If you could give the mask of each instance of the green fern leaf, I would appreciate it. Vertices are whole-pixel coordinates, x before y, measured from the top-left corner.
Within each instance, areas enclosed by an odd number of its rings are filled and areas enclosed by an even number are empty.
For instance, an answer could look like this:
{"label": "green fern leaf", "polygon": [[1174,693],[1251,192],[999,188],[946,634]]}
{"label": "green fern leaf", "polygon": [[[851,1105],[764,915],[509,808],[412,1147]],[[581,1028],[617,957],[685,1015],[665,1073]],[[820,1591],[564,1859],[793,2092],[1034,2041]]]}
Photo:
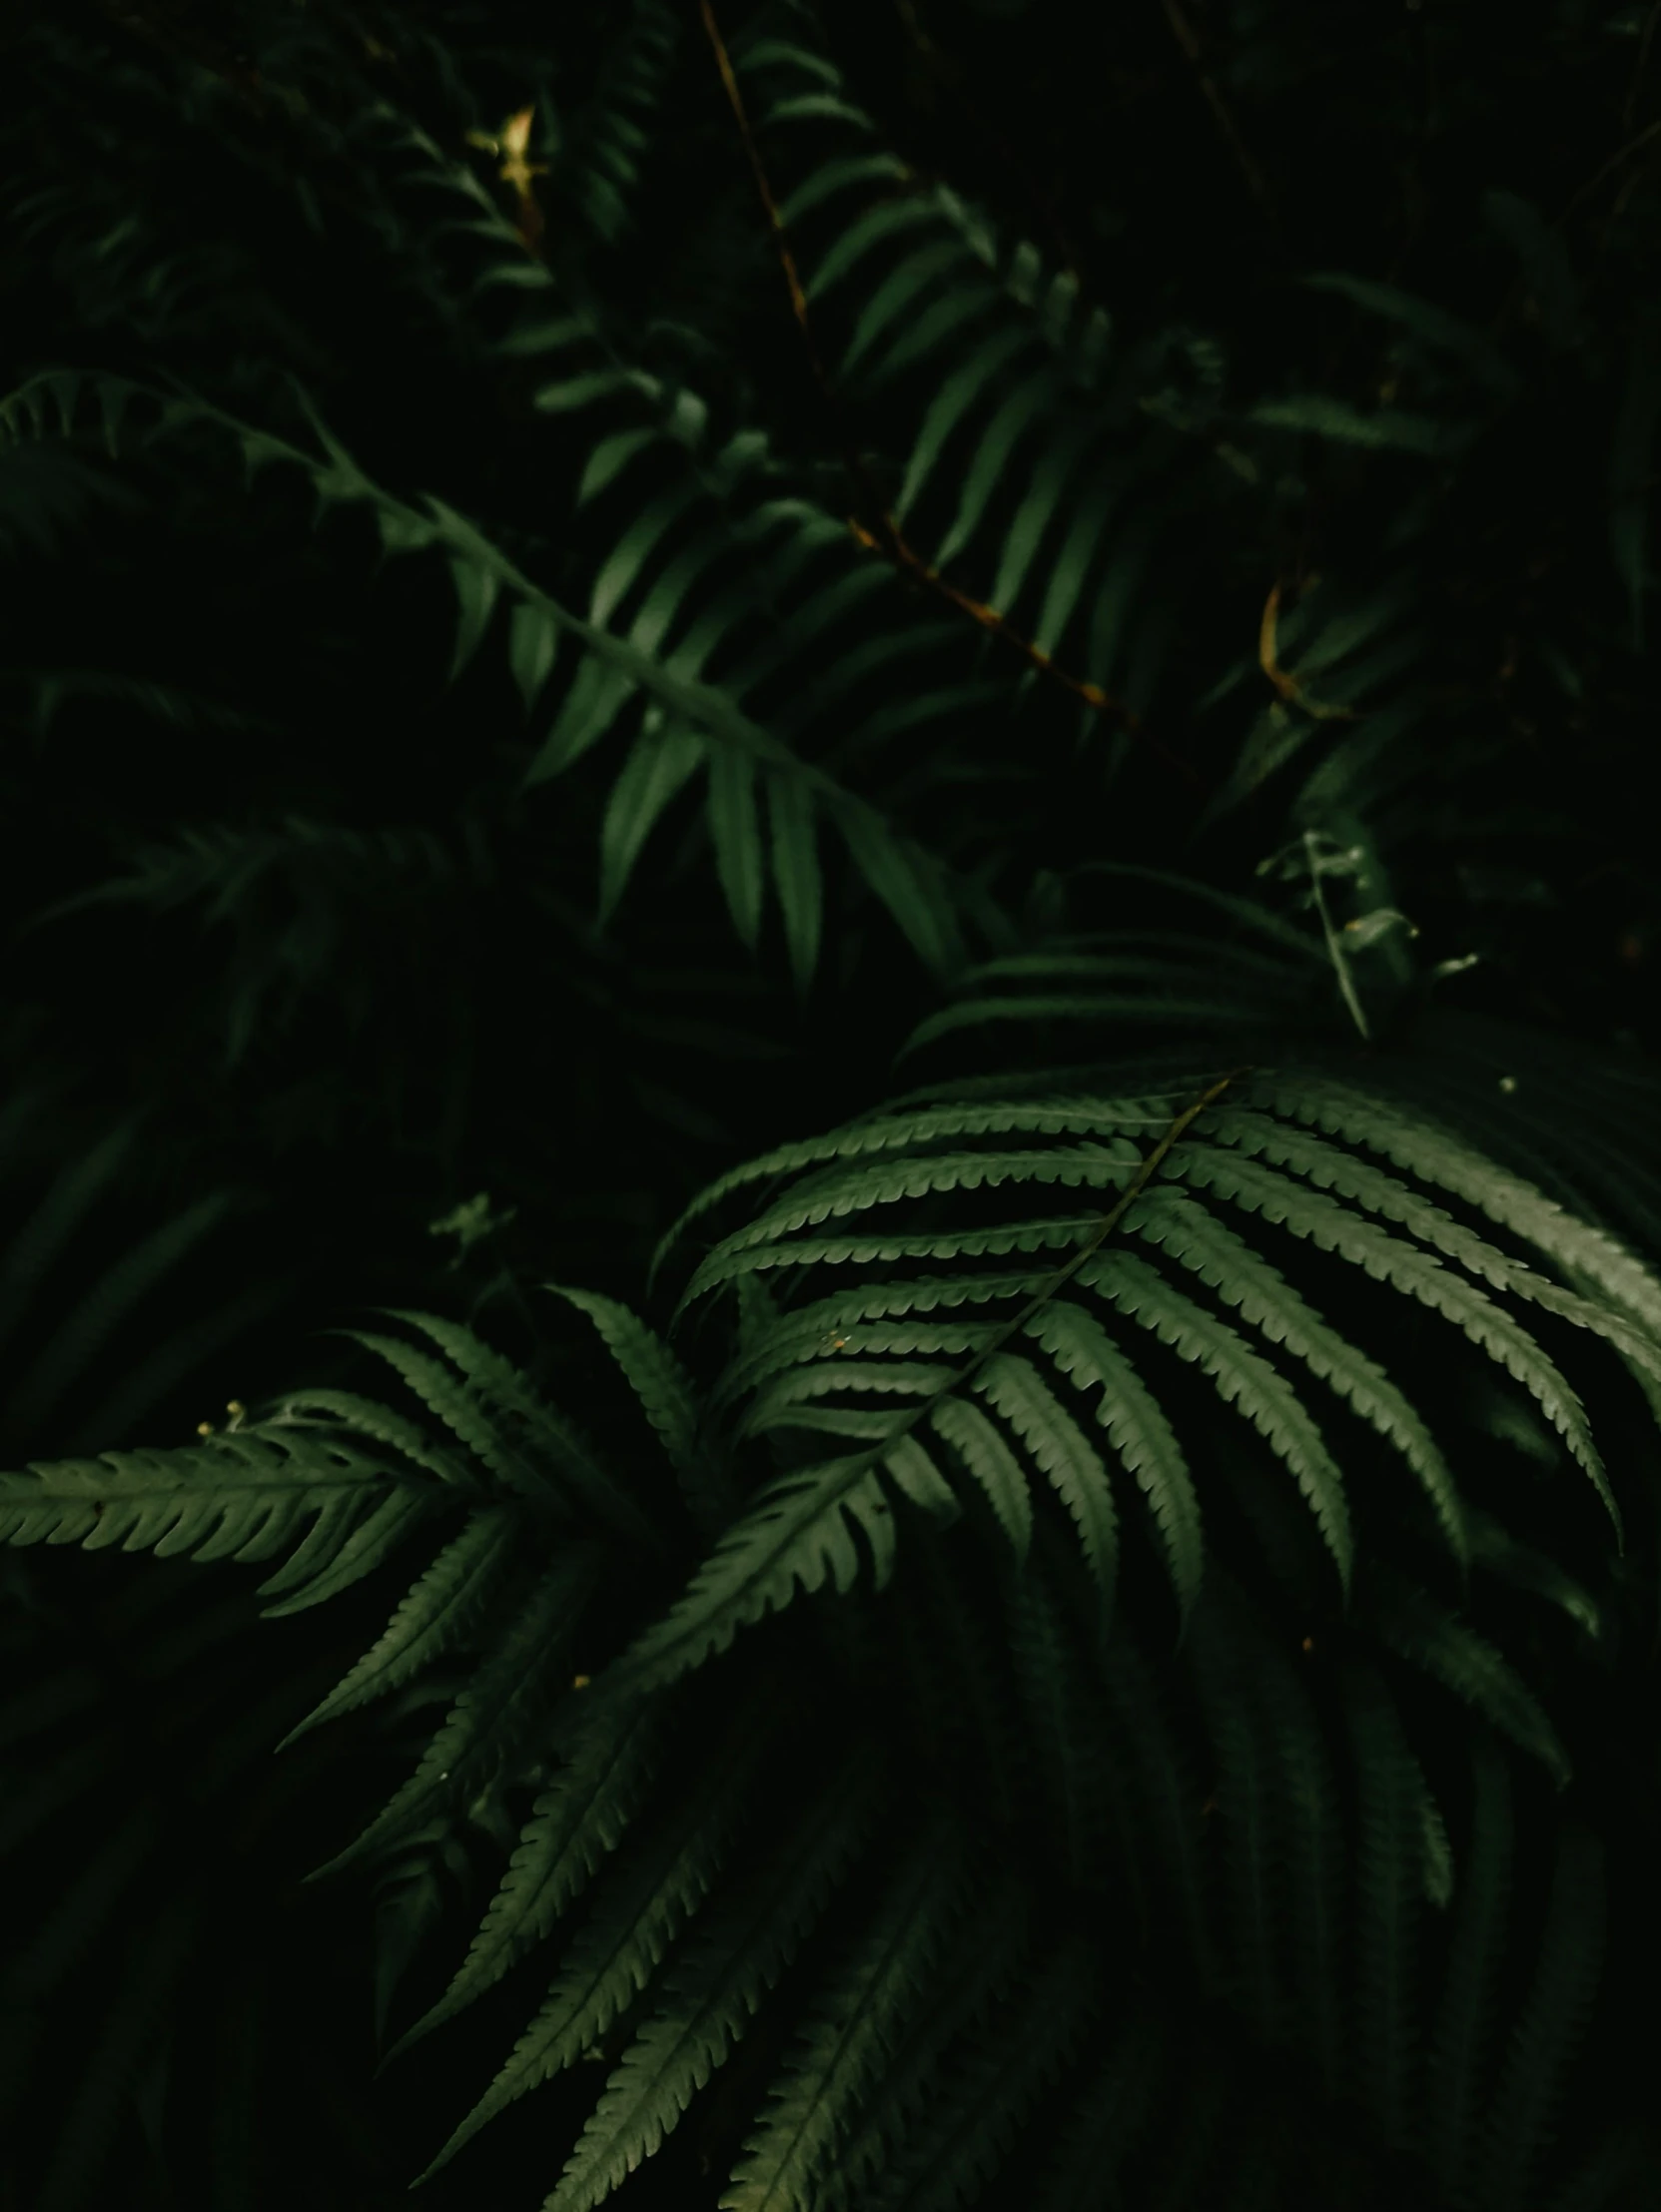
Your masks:
{"label": "green fern leaf", "polygon": [[874,1152],[907,1150],[945,1137],[1005,1134],[1015,1131],[1050,1134],[1066,1133],[1111,1138],[1126,1130],[1162,1131],[1170,1125],[1173,1111],[1171,1099],[1097,1100],[1088,1098],[1023,1100],[1000,1098],[988,1104],[965,1101],[922,1105],[903,1112],[884,1112],[826,1135],[786,1144],[726,1172],[696,1196],[661,1240],[653,1263],[653,1274],[690,1224],[745,1186],[825,1163],[863,1158]]}
{"label": "green fern leaf", "polygon": [[[1391,1234],[1368,1218],[1256,1161],[1194,1147],[1184,1155],[1183,1173],[1189,1180],[1357,1265],[1455,1323],[1471,1341],[1526,1386],[1590,1478],[1618,1534],[1622,1519],[1578,1396],[1535,1339],[1473,1284],[1451,1273],[1434,1254]],[[1343,1169],[1328,1170],[1345,1182],[1344,1194],[1363,1203],[1398,1206],[1410,1227],[1439,1212],[1374,1170],[1348,1160]],[[1516,1289],[1525,1270],[1510,1266],[1495,1252],[1492,1263],[1506,1270],[1505,1287]]]}
{"label": "green fern leaf", "polygon": [[945,1152],[922,1158],[877,1162],[833,1177],[806,1196],[797,1193],[723,1241],[716,1254],[744,1250],[800,1228],[904,1199],[951,1191],[996,1188],[1011,1180],[1096,1189],[1118,1189],[1128,1182],[1141,1160],[1134,1146],[1123,1142],[1114,1145],[1011,1152]]}
{"label": "green fern leaf", "polygon": [[497,1890],[445,1995],[413,2025],[386,2054],[383,2066],[493,1985],[534,1945],[544,1940],[616,1846],[644,1800],[657,1766],[658,1730],[654,1717],[638,1710],[619,1724],[612,1714],[577,1734],[561,1772],[539,1795]]}
{"label": "green fern leaf", "polygon": [[1008,1540],[1018,1566],[1026,1560],[1032,1539],[1033,1513],[1031,1491],[1021,1464],[995,1425],[979,1408],[956,1397],[941,1397],[930,1408],[929,1419],[936,1430],[955,1451],[972,1480],[979,1485]]}
{"label": "green fern leaf", "polygon": [[527,715],[533,710],[551,674],[555,661],[560,633],[543,608],[532,601],[520,601],[513,606],[510,622],[509,666]]}
{"label": "green fern leaf", "polygon": [[1604,1613],[1580,1581],[1546,1554],[1518,1540],[1492,1516],[1476,1510],[1467,1511],[1474,1563],[1514,1588],[1540,1595],[1555,1604],[1594,1640],[1603,1638]]}
{"label": "green fern leaf", "polygon": [[771,861],[792,975],[798,994],[805,993],[817,968],[823,900],[813,810],[807,787],[800,778],[771,774],[766,779],[771,845]]}
{"label": "green fern leaf", "polygon": [[1118,2201],[1118,2175],[1139,2136],[1146,2130],[1169,2059],[1170,2027],[1163,2015],[1138,2010],[1116,2035],[1105,2062],[1090,2074],[1085,2090],[1055,2139],[1047,2172],[1029,2201],[1030,2212],[1074,2212],[1094,2195],[1110,2205]]}
{"label": "green fern leaf", "polygon": [[751,1698],[739,1717],[743,1725],[725,1730],[698,1785],[659,1818],[631,1852],[624,1853],[600,1888],[587,1918],[561,1952],[560,1969],[545,2001],[487,2090],[416,2179],[416,2185],[439,2169],[500,2110],[581,2058],[648,1984],[685,1923],[699,1908],[718,1874],[768,1742],[767,1730],[757,1725],[764,1699]]}
{"label": "green fern leaf", "polygon": [[1220,1994],[1222,1978],[1211,1927],[1209,1867],[1202,1850],[1205,1820],[1201,1790],[1195,1787],[1188,1746],[1170,1716],[1167,1698],[1145,1659],[1129,1636],[1115,1637],[1102,1667],[1103,1687],[1124,1770],[1127,1793],[1135,1804],[1150,1869],[1168,1907],[1159,1923],[1184,1952],[1204,1991]]}
{"label": "green fern leaf", "polygon": [[1538,1964],[1526,2002],[1513,2028],[1487,2120],[1474,2196],[1478,2212],[1497,2212],[1524,2199],[1541,2149],[1549,2141],[1564,2092],[1566,2068],[1592,2008],[1601,1973],[1606,1935],[1602,1846],[1594,1836],[1573,1824],[1560,1836]]}
{"label": "green fern leaf", "polygon": [[342,1428],[393,1448],[410,1462],[464,1490],[473,1480],[464,1464],[450,1451],[434,1444],[420,1428],[381,1403],[353,1392],[314,1388],[286,1394],[268,1426],[324,1426]]}
{"label": "green fern leaf", "polygon": [[1036,1763],[1049,1835],[1059,1846],[1069,1882],[1077,1887],[1102,1886],[1107,1820],[1099,1736],[1089,1724],[1094,1702],[1052,1581],[1044,1572],[1042,1552],[1037,1552],[1017,1575],[1006,1579],[1004,1595],[1009,1645],[1021,1698],[1029,1750]]}
{"label": "green fern leaf", "polygon": [[[751,1435],[795,1424],[794,1413],[803,1400],[844,1390],[856,1390],[885,1395],[930,1397],[952,1386],[957,1379],[953,1369],[919,1362],[862,1362],[838,1359],[796,1371],[758,1398],[744,1418],[742,1434]],[[961,1332],[946,1331],[913,1333],[948,1336]],[[893,1417],[887,1416],[886,1427],[894,1426]]]}
{"label": "green fern leaf", "polygon": [[1014,1354],[999,1352],[972,1373],[972,1385],[1001,1414],[1041,1472],[1046,1475],[1074,1521],[1085,1558],[1099,1592],[1101,1626],[1105,1632],[1111,1621],[1118,1564],[1118,1519],[1111,1484],[1097,1452],[1031,1362]]}
{"label": "green fern leaf", "polygon": [[667,1684],[729,1647],[738,1630],[791,1603],[798,1587],[811,1594],[829,1582],[843,1596],[854,1587],[861,1567],[848,1516],[861,1528],[874,1552],[878,1589],[885,1587],[895,1554],[892,1515],[874,1467],[881,1450],[873,1450],[784,1473],[760,1493],[741,1520],[728,1530],[683,1594],[621,1657],[595,1687],[607,1695],[624,1696]]}
{"label": "green fern leaf", "polygon": [[[525,1493],[534,1499],[547,1495],[556,1469],[580,1507],[627,1542],[657,1547],[662,1542],[655,1528],[575,1426],[539,1397],[518,1369],[469,1330],[432,1314],[391,1308],[392,1316],[421,1330],[447,1354],[500,1432],[498,1443],[505,1452],[505,1435],[516,1423],[537,1449],[541,1462],[530,1472],[536,1487]],[[444,1401],[473,1429],[477,1425],[469,1407],[447,1394]],[[530,1464],[515,1451],[506,1463],[524,1472]]]}
{"label": "green fern leaf", "polygon": [[500,578],[496,572],[461,554],[452,555],[449,563],[458,606],[457,632],[447,679],[453,683],[476,653],[488,627],[500,590]]}
{"label": "green fern leaf", "polygon": [[279,1752],[317,1725],[389,1693],[450,1648],[476,1620],[500,1584],[522,1530],[518,1514],[507,1505],[476,1508],[461,1529],[400,1603],[382,1637],[317,1707],[291,1730],[276,1748]]}
{"label": "green fern leaf", "polygon": [[1199,1593],[1202,1570],[1201,1516],[1198,1499],[1183,1451],[1159,1402],[1094,1316],[1070,1301],[1055,1300],[1023,1325],[1081,1389],[1103,1385],[1096,1415],[1127,1470],[1147,1497],[1166,1553],[1183,1630]]}
{"label": "green fern leaf", "polygon": [[1261,1657],[1236,1613],[1212,1603],[1199,1611],[1192,1626],[1189,1649],[1215,1759],[1217,1819],[1215,1826],[1231,1899],[1230,1924],[1235,1999],[1264,2038],[1274,2040],[1282,2031],[1285,2007],[1278,1962],[1282,1948],[1280,1868],[1282,1838],[1277,1831],[1272,1752],[1250,1698],[1242,1691]]}
{"label": "green fern leaf", "polygon": [[692,1382],[677,1357],[658,1335],[621,1303],[590,1291],[549,1283],[542,1286],[589,1315],[613,1354],[664,1447],[695,1521],[704,1529],[724,1525],[737,1503],[729,1477],[718,1467],[700,1439],[698,1405]]}
{"label": "green fern leaf", "polygon": [[[865,1323],[962,1306],[1029,1297],[1052,1280],[1052,1275],[1016,1272],[993,1275],[921,1278],[886,1284],[869,1284],[793,1309],[784,1320],[753,1336],[728,1365],[714,1387],[713,1402],[720,1406],[807,1358],[877,1348],[869,1333],[857,1333]],[[756,1275],[738,1276],[740,1287],[756,1283]],[[895,1349],[922,1349],[913,1341]]]}
{"label": "green fern leaf", "polygon": [[550,1700],[552,1681],[566,1666],[570,1634],[597,1577],[600,1555],[595,1546],[572,1546],[543,1573],[493,1643],[426,1750],[415,1773],[354,1843],[306,1877],[313,1881],[356,1860],[381,1843],[408,1833],[435,1809],[454,1802],[480,1777],[491,1779]]}
{"label": "green fern leaf", "polygon": [[1236,1331],[1169,1284],[1153,1267],[1130,1252],[1096,1254],[1080,1268],[1076,1279],[1173,1347],[1184,1359],[1197,1362],[1213,1380],[1221,1396],[1249,1420],[1293,1475],[1312,1512],[1347,1599],[1353,1570],[1353,1542],[1342,1476],[1303,1404],[1276,1369],[1249,1349]]}
{"label": "green fern leaf", "polygon": [[902,2041],[906,2020],[920,2009],[948,1933],[963,1908],[966,1875],[961,1839],[954,1824],[944,1820],[926,1829],[902,1857],[872,1918],[823,1989],[784,2076],[749,2139],[720,2202],[721,2212],[808,2212],[849,2118]]}
{"label": "green fern leaf", "polygon": [[379,1333],[344,1329],[335,1332],[379,1354],[445,1425],[452,1435],[504,1485],[534,1501],[546,1501],[555,1491],[550,1474],[532,1467],[510,1444],[473,1395],[436,1360],[398,1339]]}
{"label": "green fern leaf", "polygon": [[740,942],[753,952],[759,936],[764,883],[762,842],[756,798],[757,773],[755,763],[724,747],[710,758],[708,817],[716,857],[717,875]]}
{"label": "green fern leaf", "polygon": [[1028,1220],[995,1227],[905,1235],[872,1235],[798,1239],[792,1243],[713,1253],[683,1294],[680,1310],[695,1296],[753,1271],[822,1264],[888,1262],[906,1258],[940,1261],[1080,1247],[1100,1233],[1102,1217],[1100,1211]]}
{"label": "green fern leaf", "polygon": [[1029,1893],[1017,1878],[1006,1878],[989,1890],[976,1892],[963,1923],[930,1976],[928,2013],[915,2021],[823,2177],[815,2201],[826,2212],[861,2212],[920,2122],[927,2128],[943,2089],[951,2083],[950,2053],[1006,1994],[1029,1959],[1031,1947]]}
{"label": "green fern leaf", "polygon": [[1052,366],[1046,362],[1015,386],[994,410],[964,474],[956,518],[936,553],[936,565],[944,569],[971,543],[1016,449],[1032,428],[1057,409],[1065,387]]}
{"label": "green fern leaf", "polygon": [[315,1437],[278,1425],[255,1425],[179,1449],[107,1453],[96,1459],[36,1463],[25,1473],[0,1473],[0,1541],[13,1544],[78,1542],[87,1550],[111,1547],[206,1559],[266,1560],[300,1535],[292,1556],[259,1587],[262,1595],[289,1593],[282,1611],[298,1610],[368,1574],[437,1508],[434,1486],[361,1455],[337,1437]]}
{"label": "green fern leaf", "polygon": [[1043,1963],[1023,2001],[1010,2008],[950,2085],[946,2107],[909,2141],[903,2172],[874,2200],[882,2212],[949,2212],[978,2198],[1004,2159],[1027,2112],[1073,2056],[1096,1995],[1097,1964],[1089,1948],[1069,1938]]}
{"label": "green fern leaf", "polygon": [[985,390],[1031,343],[1028,333],[1018,329],[991,334],[943,382],[924,416],[895,505],[895,519],[904,522],[940,461],[955,429],[964,421]]}
{"label": "green fern leaf", "polygon": [[1419,1896],[1420,1811],[1426,1789],[1387,1692],[1375,1672],[1356,1670],[1345,1684],[1345,1700],[1354,1759],[1358,1801],[1356,2036],[1358,2089],[1388,2145],[1406,2142],[1410,2073],[1418,2055],[1412,2046],[1414,1939]]}
{"label": "green fern leaf", "polygon": [[1324,1079],[1299,1078],[1295,1086],[1257,1075],[1243,1090],[1243,1099],[1259,1099],[1278,1114],[1382,1153],[1397,1167],[1466,1201],[1564,1266],[1578,1268],[1654,1337],[1661,1337],[1661,1285],[1651,1270],[1607,1230],[1576,1218],[1529,1183],[1444,1130],[1407,1115],[1386,1103]]}
{"label": "green fern leaf", "polygon": [[601,828],[601,879],[597,923],[603,929],[618,905],[640,852],[656,822],[684,784],[708,758],[708,742],[700,731],[677,723],[662,724],[649,717],[612,789]]}
{"label": "green fern leaf", "polygon": [[817,300],[848,275],[866,254],[896,234],[934,225],[937,213],[927,198],[908,196],[880,199],[871,204],[842,232],[821,260],[804,292],[809,302]]}
{"label": "green fern leaf", "polygon": [[1451,1945],[1430,2045],[1424,2145],[1447,2197],[1462,2202],[1476,2144],[1477,2111],[1485,2104],[1488,2046],[1507,1936],[1513,1831],[1510,1784],[1505,1760],[1484,1730],[1472,1740],[1473,1803],[1469,1844],[1456,1874]]}
{"label": "green fern leaf", "polygon": [[1420,1417],[1381,1369],[1324,1322],[1273,1267],[1200,1205],[1161,1194],[1160,1201],[1141,1201],[1128,1211],[1123,1224],[1186,1265],[1273,1344],[1284,1345],[1399,1450],[1420,1481],[1461,1567],[1469,1556],[1463,1508],[1446,1462]]}
{"label": "green fern leaf", "polygon": [[691,1938],[660,1984],[657,2008],[621,2056],[548,2204],[550,2212],[589,2212],[655,2151],[744,2032],[864,1843],[878,1812],[876,1765],[867,1747],[843,1765],[812,1805],[808,1818],[771,1851],[766,1867],[723,1907],[712,1907],[709,1926]]}
{"label": "green fern leaf", "polygon": [[1439,1681],[1547,1768],[1558,1791],[1566,1787],[1573,1773],[1569,1754],[1545,1712],[1503,1656],[1465,1623],[1403,1577],[1376,1561],[1369,1567],[1367,1613],[1370,1623],[1391,1649]]}

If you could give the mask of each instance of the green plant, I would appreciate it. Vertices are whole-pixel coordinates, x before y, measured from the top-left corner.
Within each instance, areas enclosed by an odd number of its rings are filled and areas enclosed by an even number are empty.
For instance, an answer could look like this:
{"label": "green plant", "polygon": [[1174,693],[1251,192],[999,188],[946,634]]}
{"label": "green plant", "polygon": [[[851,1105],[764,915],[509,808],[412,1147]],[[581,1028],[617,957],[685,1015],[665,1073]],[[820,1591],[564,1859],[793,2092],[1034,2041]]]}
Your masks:
{"label": "green plant", "polygon": [[[1657,371],[1642,286],[1658,216],[1638,127],[1619,204],[1498,183],[1480,40],[1438,12],[1195,6],[1090,42],[1127,142],[1104,156],[1049,1],[961,28],[772,0],[546,28],[515,10],[240,2],[229,30],[184,7],[27,25],[35,104],[0,106],[0,164],[22,238],[0,427],[0,531],[25,617],[3,672],[18,1017],[7,1058],[94,1103],[55,1128],[27,1100],[0,1129],[0,1170],[49,1187],[0,1260],[17,1311],[133,1136],[101,1110],[132,1095],[173,1213],[149,1238],[125,1199],[15,1390],[0,1541],[102,1553],[81,1603],[68,1560],[11,1552],[9,1648],[40,1674],[0,1702],[14,1879],[58,1898],[0,1975],[0,2019],[44,2082],[129,1923],[104,2027],[78,2045],[55,2148],[20,2151],[0,2187],[57,2212],[98,2194],[136,2127],[152,2202],[390,2204],[415,2171],[431,2196],[763,2208],[1433,2203],[1508,2212],[1647,2202],[1661,2165],[1621,2021],[1652,1970],[1661,1295],[1653,1010],[1639,991],[1655,878],[1625,791],[1647,738],[1646,546]],[[1516,94],[1551,76],[1592,150],[1625,20],[1542,4],[1506,65]],[[1223,251],[1135,198],[1168,126],[1135,113],[1147,70],[1193,104],[1176,175],[1227,166]],[[317,1856],[375,1899],[365,1956],[279,1870]],[[1370,209],[1347,139],[1364,129],[1403,149],[1402,226]],[[215,1915],[271,1908],[199,2036]],[[246,1302],[200,1315],[202,1254]],[[326,1359],[300,1331],[374,1309]],[[259,1563],[272,1644],[230,1578]]]}

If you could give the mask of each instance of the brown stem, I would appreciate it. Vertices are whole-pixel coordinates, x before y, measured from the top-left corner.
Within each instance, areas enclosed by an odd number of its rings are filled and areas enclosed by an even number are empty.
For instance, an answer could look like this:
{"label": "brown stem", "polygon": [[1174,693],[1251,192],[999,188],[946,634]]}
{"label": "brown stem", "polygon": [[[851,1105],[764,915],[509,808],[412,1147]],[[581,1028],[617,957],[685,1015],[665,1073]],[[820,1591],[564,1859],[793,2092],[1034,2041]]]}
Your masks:
{"label": "brown stem", "polygon": [[1206,67],[1201,46],[1179,0],[1164,0],[1165,13],[1177,40],[1194,71],[1200,89],[1237,164],[1251,193],[1272,224],[1275,219],[1272,197],[1266,178],[1243,139],[1220,88]]}
{"label": "brown stem", "polygon": [[1015,630],[1002,615],[952,585],[908,544],[844,426],[834,387],[817,346],[797,265],[743,102],[742,95],[709,0],[700,0],[701,15],[771,231],[806,356],[837,437],[845,468],[857,498],[872,520],[851,517],[849,526],[858,543],[886,557],[898,570],[940,596],[1019,653],[1033,667],[1136,736],[1143,738],[1196,789],[1203,781],[1190,764],[1151,737],[1136,712],[1092,682],[1076,678],[1059,667],[1044,650]]}

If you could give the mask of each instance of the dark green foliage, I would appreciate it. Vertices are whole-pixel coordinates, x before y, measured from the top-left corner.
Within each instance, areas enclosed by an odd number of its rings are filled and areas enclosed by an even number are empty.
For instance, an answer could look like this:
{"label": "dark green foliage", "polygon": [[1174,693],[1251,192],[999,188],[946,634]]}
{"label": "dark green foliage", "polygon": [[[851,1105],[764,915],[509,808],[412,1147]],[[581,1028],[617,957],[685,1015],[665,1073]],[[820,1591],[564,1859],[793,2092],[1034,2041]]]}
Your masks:
{"label": "dark green foliage", "polygon": [[815,2212],[1322,2206],[1581,2212],[1653,2202],[1661,1244],[1652,837],[1634,796],[1653,738],[1649,522],[1660,389],[1651,11],[1190,1],[1082,21],[1054,0],[944,7],[643,0],[554,22],[512,0],[102,6],[5,14],[0,541],[13,620],[0,667],[9,986],[1,1123],[0,1843],[16,1909],[0,1969],[0,2212],[404,2202]]}

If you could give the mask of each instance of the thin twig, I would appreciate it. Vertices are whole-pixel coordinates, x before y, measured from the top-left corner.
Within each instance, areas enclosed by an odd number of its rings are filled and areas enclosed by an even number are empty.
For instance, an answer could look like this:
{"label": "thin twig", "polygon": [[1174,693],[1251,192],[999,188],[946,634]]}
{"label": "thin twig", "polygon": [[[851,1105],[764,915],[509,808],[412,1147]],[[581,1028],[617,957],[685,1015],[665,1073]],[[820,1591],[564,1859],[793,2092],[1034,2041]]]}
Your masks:
{"label": "thin twig", "polygon": [[1271,191],[1266,178],[1245,142],[1218,85],[1205,64],[1201,45],[1178,0],[1164,0],[1164,9],[1173,32],[1196,75],[1196,79],[1225,140],[1251,193],[1272,224],[1276,220]]}
{"label": "thin twig", "polygon": [[[925,562],[898,535],[890,552],[904,571],[948,600],[979,625],[1020,653],[1033,668],[1058,682],[1095,709],[1113,716],[1133,735],[1143,738],[1196,789],[1202,788],[1202,780],[1191,765],[1152,736],[1135,712],[1091,681],[1078,678],[1061,668],[1043,649],[1013,628],[1001,614],[957,588]],[[850,525],[856,538],[870,550],[885,550],[857,521]]]}
{"label": "thin twig", "polygon": [[700,0],[701,14],[774,243],[807,361],[838,438],[844,465],[857,495],[876,527],[865,531],[857,521],[853,526],[866,542],[876,543],[898,559],[898,535],[878,487],[846,432],[831,380],[817,346],[794,254],[749,121],[741,92],[709,0]]}
{"label": "thin twig", "polygon": [[1592,177],[1575,192],[1551,225],[1552,230],[1559,229],[1586,199],[1590,198],[1605,181],[1635,154],[1661,134],[1661,121],[1655,121],[1644,128],[1609,157]]}
{"label": "thin twig", "polygon": [[1356,709],[1325,704],[1309,697],[1293,673],[1282,667],[1278,661],[1277,630],[1282,584],[1277,580],[1271,585],[1260,620],[1258,646],[1259,667],[1282,701],[1294,705],[1315,720],[1354,720],[1358,718]]}
{"label": "thin twig", "polygon": [[767,219],[806,356],[835,431],[851,485],[872,520],[850,517],[849,529],[860,544],[887,557],[899,571],[940,596],[1019,653],[1034,668],[1150,744],[1194,788],[1202,788],[1202,780],[1192,766],[1151,736],[1135,711],[1092,682],[1076,678],[1058,666],[1044,650],[1018,632],[1002,615],[951,584],[909,545],[846,430],[835,389],[816,343],[797,264],[745,108],[742,95],[709,0],[700,0],[701,15]]}

